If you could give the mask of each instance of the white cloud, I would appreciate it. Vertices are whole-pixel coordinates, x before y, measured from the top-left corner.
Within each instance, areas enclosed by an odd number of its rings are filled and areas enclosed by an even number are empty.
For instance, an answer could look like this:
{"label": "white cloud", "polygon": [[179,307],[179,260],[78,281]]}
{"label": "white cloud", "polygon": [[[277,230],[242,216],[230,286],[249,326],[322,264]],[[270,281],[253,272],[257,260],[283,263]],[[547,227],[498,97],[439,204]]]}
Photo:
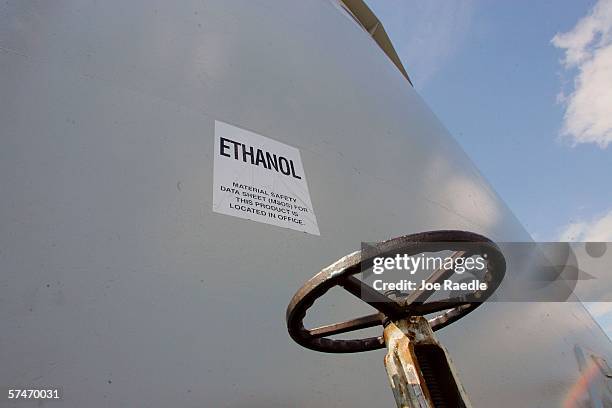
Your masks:
{"label": "white cloud", "polygon": [[583,242],[612,242],[612,209],[608,213],[600,217],[597,217],[591,220],[582,220],[568,224],[564,227],[559,235],[559,240],[566,242],[574,241]]}
{"label": "white cloud", "polygon": [[612,0],[599,0],[587,16],[583,17],[570,31],[556,34],[552,40],[554,46],[565,51],[562,63],[566,70],[575,70],[575,76],[573,82],[573,88],[568,95],[561,93],[559,100],[565,104],[566,108],[561,135],[569,140],[574,145],[582,143],[596,143],[602,148],[606,148],[612,141]]}

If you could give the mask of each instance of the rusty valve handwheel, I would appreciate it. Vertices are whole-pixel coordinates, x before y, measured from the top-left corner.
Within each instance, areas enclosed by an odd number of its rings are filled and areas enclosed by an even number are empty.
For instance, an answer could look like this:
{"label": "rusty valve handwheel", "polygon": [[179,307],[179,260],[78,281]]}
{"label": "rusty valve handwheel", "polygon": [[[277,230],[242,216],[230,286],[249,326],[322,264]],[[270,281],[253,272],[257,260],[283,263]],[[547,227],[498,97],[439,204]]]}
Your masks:
{"label": "rusty valve handwheel", "polygon": [[[461,318],[476,308],[496,290],[504,276],[506,267],[505,259],[497,245],[486,237],[471,232],[447,230],[426,232],[399,237],[375,244],[365,253],[358,251],[344,257],[322,270],[302,286],[293,297],[287,309],[286,317],[289,334],[300,345],[318,351],[334,353],[347,353],[367,351],[386,347],[382,336],[350,340],[342,340],[327,338],[329,336],[382,325],[385,321],[420,315],[435,315],[428,320],[433,330],[438,330]],[[422,252],[455,251],[454,255],[467,257],[477,254],[485,256],[487,263],[484,279],[488,284],[486,291],[478,291],[453,298],[427,302],[433,291],[414,291],[401,301],[394,300],[378,292],[355,277],[355,274],[372,266],[373,258],[398,254],[416,255]],[[360,298],[367,297],[365,301],[379,311],[378,313],[312,329],[306,329],[302,323],[306,313],[316,300],[337,284],[352,294]],[[453,273],[452,269],[441,269],[432,273],[426,280],[430,282],[437,282],[446,279]]]}

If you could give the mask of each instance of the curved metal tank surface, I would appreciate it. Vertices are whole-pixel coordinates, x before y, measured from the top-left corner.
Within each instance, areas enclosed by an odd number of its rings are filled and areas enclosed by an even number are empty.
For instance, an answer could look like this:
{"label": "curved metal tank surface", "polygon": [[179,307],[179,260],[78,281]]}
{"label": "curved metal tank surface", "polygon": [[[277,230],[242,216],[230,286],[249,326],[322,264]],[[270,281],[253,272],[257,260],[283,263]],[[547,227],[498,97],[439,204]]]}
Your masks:
{"label": "curved metal tank surface", "polygon": [[[329,263],[359,248],[361,243],[432,229],[466,229],[500,240],[529,240],[528,235],[423,101],[367,33],[328,0],[288,1],[34,1],[15,0],[0,4],[0,387],[61,386],[64,398],[44,405],[75,407],[365,407],[394,405],[384,372],[382,351],[350,355],[329,355],[303,349],[288,338],[284,318],[286,304],[302,283]],[[490,304],[440,332],[475,407],[557,407],[579,375],[574,345],[609,351],[608,340],[578,304]],[[320,231],[318,236],[212,212],[214,120],[227,122],[299,149]],[[358,314],[366,308],[341,295],[328,297],[311,319],[329,321]],[[36,406],[38,402],[18,401],[16,407]]]}

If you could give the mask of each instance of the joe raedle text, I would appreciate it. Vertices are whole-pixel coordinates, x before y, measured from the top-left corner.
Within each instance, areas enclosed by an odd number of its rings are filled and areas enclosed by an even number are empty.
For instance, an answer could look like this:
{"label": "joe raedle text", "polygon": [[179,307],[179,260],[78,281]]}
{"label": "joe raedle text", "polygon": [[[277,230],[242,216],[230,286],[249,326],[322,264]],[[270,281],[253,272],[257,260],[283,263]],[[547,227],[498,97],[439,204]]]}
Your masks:
{"label": "joe raedle text", "polygon": [[[413,256],[405,254],[397,254],[391,257],[377,257],[373,259],[372,271],[374,275],[371,282],[374,289],[381,292],[394,291],[406,292],[411,291],[487,291],[488,283],[476,278],[459,282],[452,279],[447,279],[430,283],[427,279],[433,271],[442,269],[450,271],[454,274],[461,275],[466,272],[474,274],[485,271],[487,265],[486,256],[477,255],[468,257],[454,256],[445,257],[420,254]],[[392,271],[394,273],[387,273],[384,277],[382,273]]]}

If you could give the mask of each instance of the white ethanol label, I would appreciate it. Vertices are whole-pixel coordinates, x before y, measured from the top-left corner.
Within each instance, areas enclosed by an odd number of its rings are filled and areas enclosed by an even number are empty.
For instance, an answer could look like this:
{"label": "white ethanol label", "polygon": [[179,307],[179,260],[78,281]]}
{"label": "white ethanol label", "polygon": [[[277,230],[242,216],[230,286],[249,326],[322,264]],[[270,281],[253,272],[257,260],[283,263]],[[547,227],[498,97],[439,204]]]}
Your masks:
{"label": "white ethanol label", "polygon": [[214,149],[214,172],[213,211],[219,213],[305,232],[316,235],[320,235],[307,184],[306,177],[298,149],[263,136],[220,121],[215,121]]}

